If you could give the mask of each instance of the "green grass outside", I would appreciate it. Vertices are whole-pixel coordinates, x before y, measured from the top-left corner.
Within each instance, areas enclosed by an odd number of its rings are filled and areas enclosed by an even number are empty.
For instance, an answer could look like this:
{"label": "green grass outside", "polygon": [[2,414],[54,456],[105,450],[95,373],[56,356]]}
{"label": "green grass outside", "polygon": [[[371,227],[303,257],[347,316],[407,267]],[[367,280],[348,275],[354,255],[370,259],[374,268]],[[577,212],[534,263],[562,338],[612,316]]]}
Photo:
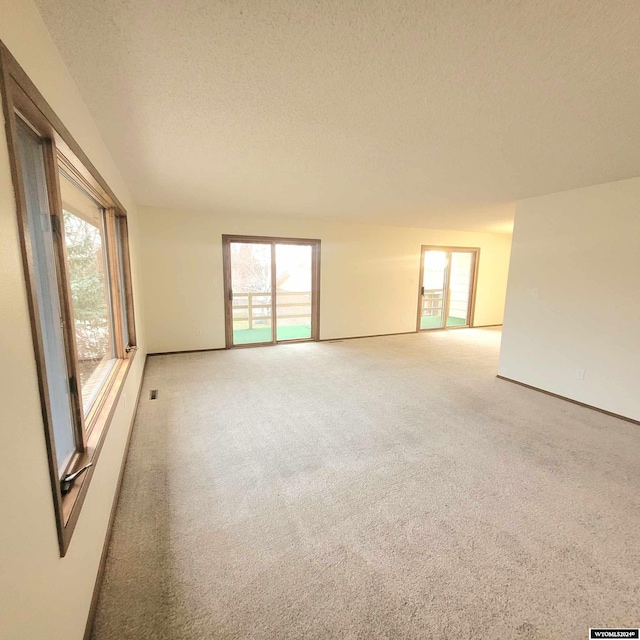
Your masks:
{"label": "green grass outside", "polygon": [[[272,331],[270,326],[250,329],[234,329],[233,334],[234,344],[251,344],[267,342],[271,342],[272,338]],[[307,339],[311,338],[311,329],[310,325],[299,325],[297,326],[285,326],[277,328],[277,340],[284,340]]]}
{"label": "green grass outside", "polygon": [[[423,316],[421,319],[421,329],[426,329],[441,328],[441,316],[437,315],[438,316]],[[457,317],[448,316],[446,327],[465,326],[466,324],[466,319]]]}

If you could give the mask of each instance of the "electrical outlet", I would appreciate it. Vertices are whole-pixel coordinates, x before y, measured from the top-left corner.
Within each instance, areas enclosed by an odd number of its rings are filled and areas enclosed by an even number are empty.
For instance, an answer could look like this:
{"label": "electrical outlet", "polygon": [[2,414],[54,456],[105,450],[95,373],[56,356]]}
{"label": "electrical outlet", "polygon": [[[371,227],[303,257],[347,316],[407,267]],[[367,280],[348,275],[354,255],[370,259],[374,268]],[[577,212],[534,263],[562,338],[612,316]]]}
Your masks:
{"label": "electrical outlet", "polygon": [[581,381],[585,379],[585,370],[583,369],[577,369],[576,372],[576,380],[577,380]]}

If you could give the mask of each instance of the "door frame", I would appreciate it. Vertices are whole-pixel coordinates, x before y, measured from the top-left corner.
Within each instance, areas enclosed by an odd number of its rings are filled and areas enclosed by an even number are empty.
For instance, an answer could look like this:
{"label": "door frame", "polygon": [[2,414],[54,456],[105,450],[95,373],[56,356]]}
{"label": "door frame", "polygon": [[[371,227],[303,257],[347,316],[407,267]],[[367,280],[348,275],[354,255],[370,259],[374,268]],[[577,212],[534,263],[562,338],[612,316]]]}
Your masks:
{"label": "door frame", "polygon": [[[421,245],[420,258],[420,269],[418,287],[418,299],[416,332],[427,331],[433,331],[457,329],[470,328],[474,326],[477,283],[479,267],[480,251],[480,247],[439,246],[434,245]],[[443,309],[443,326],[438,328],[428,329],[422,329],[421,324],[423,297],[422,293],[424,273],[424,257],[426,251],[441,251],[447,253],[447,265],[445,273],[445,280],[444,285],[445,297]],[[451,254],[455,252],[472,253],[472,272],[470,281],[469,302],[467,313],[466,324],[462,326],[450,327],[446,326],[448,316],[450,300],[450,262]]]}
{"label": "door frame", "polygon": [[[222,234],[223,274],[225,325],[225,345],[227,349],[268,346],[277,344],[318,341],[320,334],[320,262],[321,240],[317,239]],[[232,301],[231,256],[230,245],[235,242],[244,243],[271,245],[271,274],[272,296],[271,306],[272,326],[272,340],[267,342],[233,345],[233,324]],[[312,250],[311,273],[312,278],[311,289],[311,337],[289,340],[277,340],[276,259],[276,248],[277,244],[285,244],[311,246]]]}

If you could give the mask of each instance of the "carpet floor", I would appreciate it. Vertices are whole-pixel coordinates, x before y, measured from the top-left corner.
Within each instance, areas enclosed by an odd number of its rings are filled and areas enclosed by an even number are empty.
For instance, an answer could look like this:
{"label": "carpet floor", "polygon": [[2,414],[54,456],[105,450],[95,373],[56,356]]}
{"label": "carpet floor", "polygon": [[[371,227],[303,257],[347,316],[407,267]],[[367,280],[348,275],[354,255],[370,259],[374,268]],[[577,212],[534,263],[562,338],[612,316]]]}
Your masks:
{"label": "carpet floor", "polygon": [[[586,639],[589,627],[637,627],[640,623],[640,427],[496,378],[500,331],[464,329],[446,332],[153,357],[148,362],[93,631],[93,640],[318,639]],[[159,389],[158,400],[149,400],[150,389]]]}

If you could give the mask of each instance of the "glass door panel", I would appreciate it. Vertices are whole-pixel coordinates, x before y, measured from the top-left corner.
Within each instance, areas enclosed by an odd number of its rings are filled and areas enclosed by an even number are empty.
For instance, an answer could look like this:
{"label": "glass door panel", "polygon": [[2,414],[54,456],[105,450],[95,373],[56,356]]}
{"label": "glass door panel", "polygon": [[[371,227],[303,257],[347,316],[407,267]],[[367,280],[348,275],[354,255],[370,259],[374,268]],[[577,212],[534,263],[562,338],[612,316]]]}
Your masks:
{"label": "glass door panel", "polygon": [[428,250],[424,251],[424,264],[421,297],[420,329],[429,329],[442,328],[444,324],[446,301],[446,291],[448,260],[448,255],[447,251]]}
{"label": "glass door panel", "polygon": [[278,341],[310,339],[312,334],[312,246],[297,244],[276,244],[275,250],[276,278],[276,337]]}
{"label": "glass door panel", "polygon": [[469,322],[469,312],[472,281],[474,252],[460,252],[456,251],[451,253],[450,266],[449,298],[447,319],[446,324],[447,327],[468,326]]}
{"label": "glass door panel", "polygon": [[272,343],[274,339],[272,281],[272,245],[264,243],[232,242],[230,248],[231,291],[233,340],[233,345],[268,343]]}

